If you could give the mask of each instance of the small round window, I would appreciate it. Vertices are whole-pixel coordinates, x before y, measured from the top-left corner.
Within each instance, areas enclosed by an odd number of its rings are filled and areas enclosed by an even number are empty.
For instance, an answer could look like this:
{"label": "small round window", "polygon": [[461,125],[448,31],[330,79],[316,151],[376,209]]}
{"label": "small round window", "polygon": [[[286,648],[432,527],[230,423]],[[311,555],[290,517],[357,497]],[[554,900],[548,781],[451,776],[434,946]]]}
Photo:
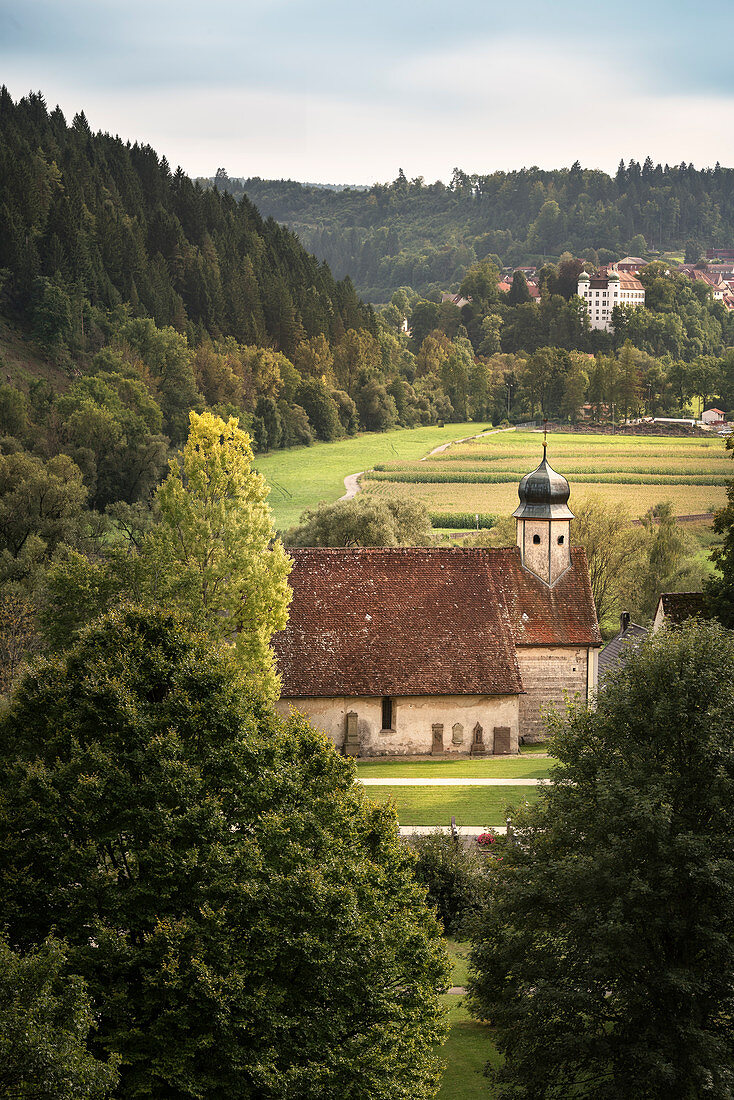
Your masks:
{"label": "small round window", "polygon": [[536,534],[533,537],[533,543],[537,545],[540,544],[541,538],[540,540],[540,535]]}

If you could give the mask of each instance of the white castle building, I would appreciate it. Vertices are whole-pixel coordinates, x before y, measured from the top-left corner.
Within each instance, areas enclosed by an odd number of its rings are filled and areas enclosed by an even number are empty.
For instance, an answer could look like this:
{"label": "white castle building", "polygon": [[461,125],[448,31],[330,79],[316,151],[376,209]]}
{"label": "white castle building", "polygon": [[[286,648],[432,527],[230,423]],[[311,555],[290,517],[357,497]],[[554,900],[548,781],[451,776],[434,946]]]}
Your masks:
{"label": "white castle building", "polygon": [[645,303],[645,291],[643,285],[635,276],[625,272],[621,273],[615,270],[610,270],[605,274],[590,276],[585,271],[579,275],[577,293],[586,303],[592,328],[613,331],[612,312],[615,306],[623,305],[641,308]]}

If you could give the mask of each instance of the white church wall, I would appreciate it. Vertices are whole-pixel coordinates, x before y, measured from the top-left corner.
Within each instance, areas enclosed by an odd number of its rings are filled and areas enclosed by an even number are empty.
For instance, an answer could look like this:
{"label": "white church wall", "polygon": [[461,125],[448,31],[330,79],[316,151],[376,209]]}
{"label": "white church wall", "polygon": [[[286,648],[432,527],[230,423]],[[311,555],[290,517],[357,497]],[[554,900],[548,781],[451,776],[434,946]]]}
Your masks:
{"label": "white church wall", "polygon": [[482,726],[485,746],[490,754],[493,749],[493,732],[495,727],[510,728],[510,750],[515,753],[518,747],[519,713],[518,696],[457,695],[453,696],[430,696],[398,697],[393,700],[393,730],[382,730],[382,699],[378,697],[281,699],[276,706],[281,714],[287,715],[291,708],[303,714],[318,728],[324,731],[339,749],[344,745],[347,712],[357,712],[361,755],[371,756],[431,754],[433,748],[434,726],[443,725],[443,750],[447,753],[468,753],[471,748],[474,727],[478,723]]}

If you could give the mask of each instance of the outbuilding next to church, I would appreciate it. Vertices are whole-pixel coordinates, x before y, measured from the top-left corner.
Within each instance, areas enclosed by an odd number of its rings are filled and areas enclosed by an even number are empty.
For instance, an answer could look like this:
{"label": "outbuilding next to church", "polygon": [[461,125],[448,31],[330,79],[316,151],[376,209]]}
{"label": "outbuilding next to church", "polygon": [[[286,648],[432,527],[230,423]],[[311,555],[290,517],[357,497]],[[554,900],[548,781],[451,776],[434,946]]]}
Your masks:
{"label": "outbuilding next to church", "polygon": [[601,644],[584,550],[570,546],[569,485],[545,460],[520,482],[516,546],[505,548],[307,548],[290,550],[295,564],[290,579],[294,594],[287,628],[273,639],[282,685],[281,712],[298,709],[347,753],[365,756],[518,752],[519,740],[534,741],[543,735],[543,709],[564,706],[568,697],[590,698],[596,686],[598,649]]}

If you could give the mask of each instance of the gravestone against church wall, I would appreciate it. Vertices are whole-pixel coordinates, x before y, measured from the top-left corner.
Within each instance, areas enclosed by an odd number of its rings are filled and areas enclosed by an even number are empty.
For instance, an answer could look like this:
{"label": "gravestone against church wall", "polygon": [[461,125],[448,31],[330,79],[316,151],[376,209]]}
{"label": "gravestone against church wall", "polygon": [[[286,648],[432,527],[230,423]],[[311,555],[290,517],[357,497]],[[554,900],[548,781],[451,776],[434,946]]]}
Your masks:
{"label": "gravestone against church wall", "polygon": [[464,729],[462,723],[455,723],[452,728],[452,743],[455,745],[459,745],[463,743],[463,735]]}
{"label": "gravestone against church wall", "polygon": [[355,757],[359,755],[360,749],[358,730],[358,716],[356,712],[351,711],[346,714],[346,727],[343,751],[345,756],[350,756]]}
{"label": "gravestone against church wall", "polygon": [[510,754],[512,750],[511,745],[511,731],[510,727],[503,727],[495,726],[493,732],[494,740],[493,751],[495,755],[500,754]]}
{"label": "gravestone against church wall", "polygon": [[443,739],[444,728],[442,723],[436,723],[432,725],[432,754],[442,754],[444,750]]}
{"label": "gravestone against church wall", "polygon": [[483,729],[480,723],[478,721],[473,730],[471,750],[470,751],[472,756],[482,755],[486,755],[486,748],[483,737]]}

